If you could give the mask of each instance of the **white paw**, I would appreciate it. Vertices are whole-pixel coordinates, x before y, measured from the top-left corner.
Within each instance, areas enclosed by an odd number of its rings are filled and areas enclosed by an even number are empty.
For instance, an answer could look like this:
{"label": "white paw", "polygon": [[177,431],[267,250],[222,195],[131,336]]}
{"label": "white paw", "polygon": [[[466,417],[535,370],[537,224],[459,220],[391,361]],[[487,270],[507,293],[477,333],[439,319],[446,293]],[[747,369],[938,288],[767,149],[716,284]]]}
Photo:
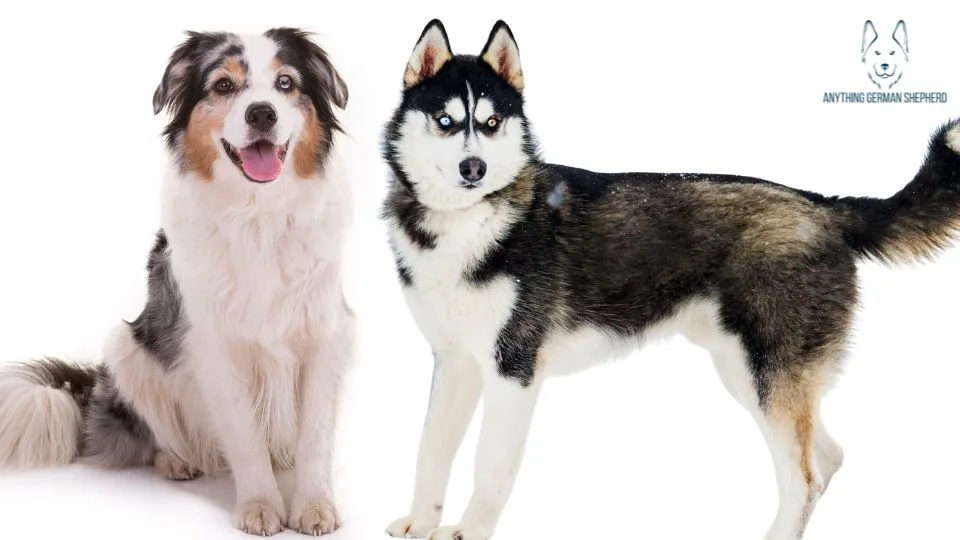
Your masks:
{"label": "white paw", "polygon": [[341,524],[337,511],[332,501],[325,497],[299,500],[296,496],[291,507],[291,518],[289,522],[289,527],[303,534],[317,536],[334,532]]}
{"label": "white paw", "polygon": [[438,513],[437,515],[425,516],[408,516],[398,519],[388,526],[386,532],[389,536],[397,538],[426,538],[428,533],[439,526],[440,518]]}
{"label": "white paw", "polygon": [[441,527],[433,530],[426,536],[427,540],[488,540],[492,536],[488,531],[477,528],[459,526],[453,526]]}
{"label": "white paw", "polygon": [[286,517],[282,504],[278,505],[265,500],[255,500],[238,505],[236,513],[236,527],[248,534],[263,536],[268,536],[282,532]]}
{"label": "white paw", "polygon": [[191,480],[199,476],[201,472],[168,452],[161,450],[156,453],[154,461],[154,467],[155,473],[159,476],[167,479],[176,481]]}

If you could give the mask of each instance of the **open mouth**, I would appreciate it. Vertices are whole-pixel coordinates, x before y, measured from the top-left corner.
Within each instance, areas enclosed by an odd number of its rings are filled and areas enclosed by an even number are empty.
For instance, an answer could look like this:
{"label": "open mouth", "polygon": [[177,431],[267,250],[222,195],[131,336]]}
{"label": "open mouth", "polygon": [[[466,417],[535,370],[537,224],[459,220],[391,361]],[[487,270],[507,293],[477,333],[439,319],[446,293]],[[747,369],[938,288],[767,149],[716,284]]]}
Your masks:
{"label": "open mouth", "polygon": [[222,144],[227,154],[236,166],[241,169],[249,180],[260,183],[266,183],[275,180],[280,174],[287,153],[288,143],[278,146],[266,140],[256,141],[245,147],[238,149],[222,139]]}

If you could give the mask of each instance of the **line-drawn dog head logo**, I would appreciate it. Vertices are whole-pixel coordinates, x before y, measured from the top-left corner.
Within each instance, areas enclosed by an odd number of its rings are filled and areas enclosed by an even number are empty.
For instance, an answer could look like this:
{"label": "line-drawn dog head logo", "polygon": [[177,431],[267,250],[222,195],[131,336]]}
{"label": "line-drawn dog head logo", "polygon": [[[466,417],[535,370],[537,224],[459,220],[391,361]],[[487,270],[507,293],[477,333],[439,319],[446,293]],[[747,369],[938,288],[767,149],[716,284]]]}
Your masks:
{"label": "line-drawn dog head logo", "polygon": [[867,20],[864,25],[862,40],[862,61],[865,65],[869,79],[878,87],[882,89],[889,89],[899,82],[908,59],[909,52],[905,22],[901,20],[897,23],[894,30],[890,36],[881,39],[871,21]]}

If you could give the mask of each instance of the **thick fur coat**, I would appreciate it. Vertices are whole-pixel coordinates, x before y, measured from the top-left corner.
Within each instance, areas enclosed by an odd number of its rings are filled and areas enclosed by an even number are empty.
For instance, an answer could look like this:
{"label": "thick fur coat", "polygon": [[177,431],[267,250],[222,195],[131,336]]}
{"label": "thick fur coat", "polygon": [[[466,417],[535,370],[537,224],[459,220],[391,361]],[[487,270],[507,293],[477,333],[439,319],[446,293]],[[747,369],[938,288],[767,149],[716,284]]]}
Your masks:
{"label": "thick fur coat", "polygon": [[[0,374],[0,467],[29,467],[68,463],[78,458],[107,468],[153,464],[159,473],[174,480],[232,471],[237,491],[236,526],[257,536],[278,533],[284,525],[315,536],[333,531],[339,525],[330,476],[339,386],[353,347],[352,315],[341,292],[342,243],[350,220],[351,204],[346,175],[334,151],[340,127],[334,110],[346,107],[347,89],[323,50],[301,31],[283,28],[248,37],[225,33],[193,33],[175,50],[154,97],[154,111],[170,110],[171,118],[165,132],[172,163],[161,192],[162,226],[148,260],[148,300],[138,319],[118,326],[105,345],[102,364],[89,367],[52,359],[17,366]],[[278,490],[273,469],[295,467],[296,489],[288,510]]]}
{"label": "thick fur coat", "polygon": [[[521,464],[528,429],[543,380],[551,374],[572,373],[631,352],[651,338],[679,333],[710,352],[724,385],[756,419],[770,447],[779,483],[780,507],[766,540],[800,540],[818,499],[843,461],[843,452],[824,427],[819,410],[820,399],[841,366],[857,298],[857,261],[867,258],[891,263],[930,257],[949,244],[960,226],[960,122],[949,122],[934,133],[925,162],[903,190],[887,199],[823,196],[758,179],[728,175],[640,173],[601,174],[542,161],[523,109],[524,76],[514,35],[503,22],[496,24],[479,56],[454,56],[440,21],[427,25],[407,64],[402,102],[386,129],[384,154],[395,176],[383,208],[400,281],[412,315],[434,352],[436,365],[410,512],[389,526],[390,535],[446,540],[486,540],[493,535]],[[484,401],[473,496],[457,525],[441,526],[445,493],[453,460],[481,395]]]}

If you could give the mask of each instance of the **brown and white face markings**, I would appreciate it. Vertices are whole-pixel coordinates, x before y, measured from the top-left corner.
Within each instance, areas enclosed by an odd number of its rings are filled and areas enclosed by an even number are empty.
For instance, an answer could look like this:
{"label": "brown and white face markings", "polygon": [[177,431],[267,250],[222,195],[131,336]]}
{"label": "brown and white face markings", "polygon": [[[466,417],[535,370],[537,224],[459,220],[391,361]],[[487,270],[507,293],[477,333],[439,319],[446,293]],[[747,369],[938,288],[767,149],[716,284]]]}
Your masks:
{"label": "brown and white face markings", "polygon": [[[306,179],[317,177],[329,152],[334,131],[341,130],[333,109],[346,107],[347,88],[323,50],[311,41],[306,33],[295,29],[279,28],[257,35],[242,36],[225,33],[190,33],[187,40],[176,49],[154,97],[154,110],[156,114],[166,107],[170,109],[172,118],[165,131],[168,145],[177,156],[182,170],[208,182],[221,177],[242,177],[257,183],[273,182],[289,171],[297,178]],[[286,165],[291,152],[293,165]]]}

